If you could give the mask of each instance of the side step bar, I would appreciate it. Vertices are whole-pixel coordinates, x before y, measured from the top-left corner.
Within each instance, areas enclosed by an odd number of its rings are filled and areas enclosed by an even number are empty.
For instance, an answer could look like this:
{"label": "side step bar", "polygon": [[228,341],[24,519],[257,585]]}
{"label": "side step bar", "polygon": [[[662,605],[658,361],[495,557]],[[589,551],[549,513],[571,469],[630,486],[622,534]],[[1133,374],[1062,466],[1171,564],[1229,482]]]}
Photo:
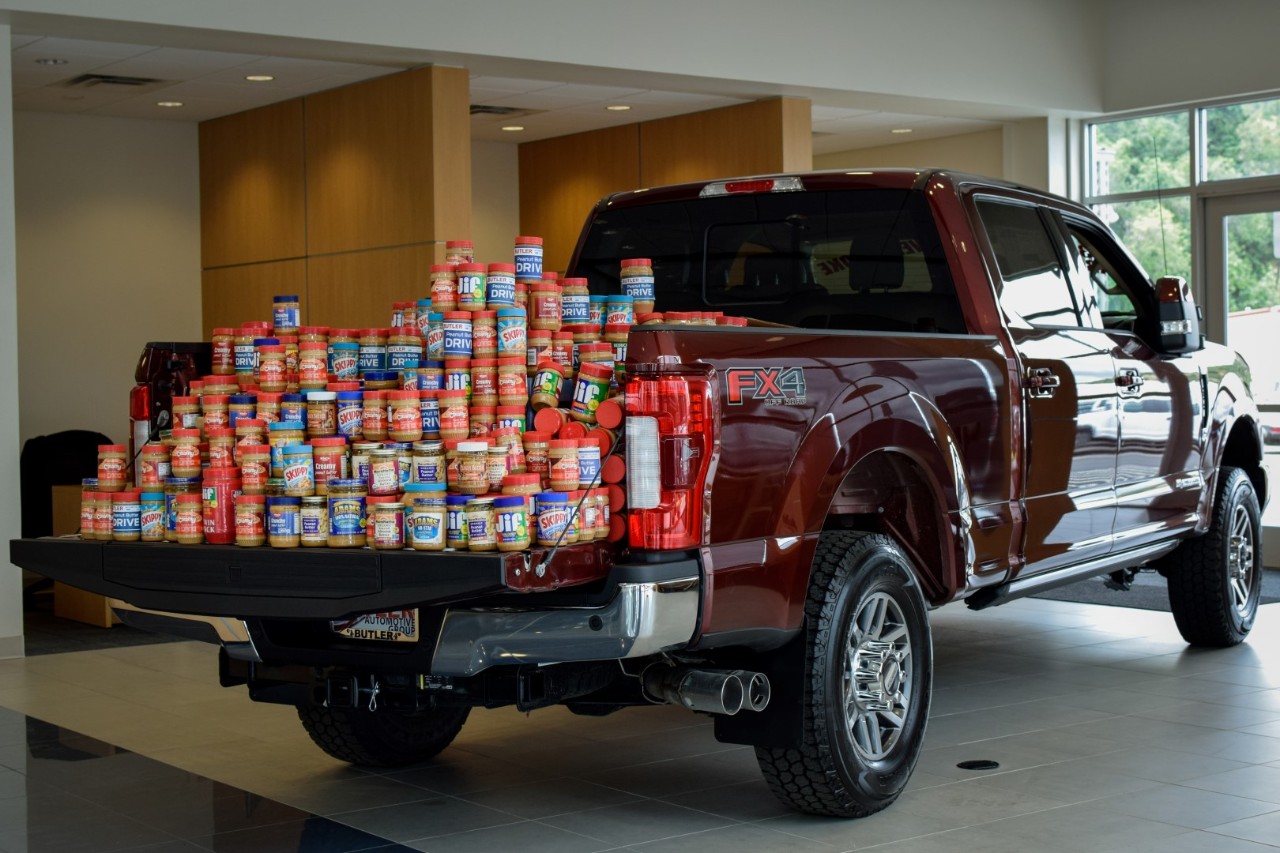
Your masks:
{"label": "side step bar", "polygon": [[1092,577],[1108,574],[1116,570],[1141,566],[1172,552],[1180,543],[1179,539],[1113,554],[1071,567],[1018,578],[1000,585],[982,589],[965,600],[969,609],[980,610]]}

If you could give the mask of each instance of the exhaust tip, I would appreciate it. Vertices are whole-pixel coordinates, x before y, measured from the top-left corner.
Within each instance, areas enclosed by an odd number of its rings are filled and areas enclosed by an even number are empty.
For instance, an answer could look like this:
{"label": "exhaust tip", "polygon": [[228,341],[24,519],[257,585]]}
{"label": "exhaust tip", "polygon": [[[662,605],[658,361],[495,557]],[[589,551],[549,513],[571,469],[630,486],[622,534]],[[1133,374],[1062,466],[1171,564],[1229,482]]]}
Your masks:
{"label": "exhaust tip", "polygon": [[752,712],[762,712],[768,705],[771,698],[771,685],[768,678],[762,673],[755,673],[743,672],[738,674],[740,679],[746,679],[746,691],[745,704]]}

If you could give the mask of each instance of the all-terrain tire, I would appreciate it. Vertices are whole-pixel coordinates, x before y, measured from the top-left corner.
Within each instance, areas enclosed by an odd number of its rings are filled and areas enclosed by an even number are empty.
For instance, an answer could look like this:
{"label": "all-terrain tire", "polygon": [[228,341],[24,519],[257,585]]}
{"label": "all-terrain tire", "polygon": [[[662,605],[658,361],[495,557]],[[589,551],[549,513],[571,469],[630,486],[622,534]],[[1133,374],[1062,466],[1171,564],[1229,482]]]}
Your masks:
{"label": "all-terrain tire", "polygon": [[904,789],[917,762],[923,742],[931,695],[932,651],[926,604],[908,560],[890,538],[877,534],[842,531],[824,533],[815,552],[806,609],[806,643],[804,669],[803,722],[799,748],[756,748],[757,761],[772,791],[782,801],[807,813],[843,817],[865,817],[889,806]]}
{"label": "all-terrain tire", "polygon": [[1219,470],[1217,491],[1210,528],[1204,535],[1185,541],[1165,559],[1161,569],[1167,577],[1170,606],[1181,636],[1192,646],[1227,647],[1241,643],[1249,634],[1256,616],[1261,593],[1262,571],[1261,513],[1253,483],[1242,469],[1225,467]]}
{"label": "all-terrain tire", "polygon": [[342,709],[309,706],[298,708],[298,714],[304,728],[316,744],[330,756],[356,765],[382,767],[398,767],[422,762],[436,755],[449,745],[460,731],[470,711],[468,707],[446,707],[414,712],[386,710]]}

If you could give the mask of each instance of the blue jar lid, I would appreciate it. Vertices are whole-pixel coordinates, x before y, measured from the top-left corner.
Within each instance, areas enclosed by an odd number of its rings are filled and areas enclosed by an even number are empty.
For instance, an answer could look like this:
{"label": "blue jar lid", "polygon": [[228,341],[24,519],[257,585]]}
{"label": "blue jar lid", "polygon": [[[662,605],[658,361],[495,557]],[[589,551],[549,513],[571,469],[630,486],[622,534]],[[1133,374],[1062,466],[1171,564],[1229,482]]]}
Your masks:
{"label": "blue jar lid", "polygon": [[269,432],[282,431],[301,431],[305,430],[305,423],[298,421],[282,421],[270,423],[268,427]]}
{"label": "blue jar lid", "polygon": [[165,497],[164,492],[141,492],[140,499],[144,501],[163,501]]}
{"label": "blue jar lid", "polygon": [[273,337],[254,338],[254,346],[257,347],[267,345],[280,345],[280,339]]}
{"label": "blue jar lid", "polygon": [[82,479],[82,487],[96,487],[98,484],[98,478],[94,477],[95,478],[86,478]]}
{"label": "blue jar lid", "polygon": [[428,316],[429,322],[436,323],[442,323],[444,318],[443,312],[436,312],[432,311],[434,312],[430,312]]}
{"label": "blue jar lid", "polygon": [[273,302],[278,303],[298,302],[300,298],[296,295],[278,295],[273,297]]}
{"label": "blue jar lid", "polygon": [[281,398],[281,403],[297,403],[303,401],[303,396],[299,393],[284,393]]}
{"label": "blue jar lid", "polygon": [[167,477],[165,480],[166,485],[173,485],[177,486],[202,484],[202,477],[185,478],[171,477]]}
{"label": "blue jar lid", "polygon": [[432,303],[431,299],[427,298],[418,299],[416,304],[419,309],[425,308],[429,310],[431,307]]}
{"label": "blue jar lid", "polygon": [[524,318],[526,315],[526,311],[521,308],[501,308],[497,310],[497,318]]}
{"label": "blue jar lid", "polygon": [[434,360],[424,360],[419,362],[420,368],[427,369],[443,370],[444,364],[442,360]]}
{"label": "blue jar lid", "polygon": [[336,342],[331,344],[331,348],[335,350],[350,350],[359,351],[359,344],[354,342]]}
{"label": "blue jar lid", "polygon": [[590,295],[589,299],[591,303],[603,303],[607,301],[610,297],[606,295],[594,294]]}
{"label": "blue jar lid", "polygon": [[398,442],[384,441],[381,446],[385,449],[390,449],[400,451],[409,450],[413,447],[411,442]]}
{"label": "blue jar lid", "polygon": [[444,492],[447,487],[445,483],[410,483],[405,485],[404,490],[406,492],[424,493],[431,492]]}
{"label": "blue jar lid", "polygon": [[634,303],[634,296],[626,294],[613,294],[615,295],[610,295],[606,298],[608,302],[613,302]]}
{"label": "blue jar lid", "polygon": [[349,488],[365,485],[365,480],[358,478],[330,478],[328,481],[328,487]]}
{"label": "blue jar lid", "polygon": [[395,381],[398,377],[398,372],[394,371],[367,371],[362,374],[366,382]]}
{"label": "blue jar lid", "polygon": [[526,506],[525,498],[518,496],[505,496],[494,499],[494,505],[495,509],[511,509]]}
{"label": "blue jar lid", "polygon": [[229,395],[229,404],[252,404],[256,403],[256,395],[251,393],[249,394],[235,394]]}
{"label": "blue jar lid", "polygon": [[302,444],[295,445],[287,445],[282,448],[282,453],[286,455],[313,455],[314,451],[313,446]]}
{"label": "blue jar lid", "polygon": [[341,391],[336,392],[338,401],[354,401],[359,402],[363,400],[363,391]]}
{"label": "blue jar lid", "polygon": [[539,504],[544,503],[567,502],[568,496],[566,492],[543,492],[536,495],[536,499]]}
{"label": "blue jar lid", "polygon": [[266,504],[268,507],[277,506],[300,506],[301,502],[301,498],[296,496],[268,496],[266,499]]}
{"label": "blue jar lid", "polygon": [[450,507],[463,507],[472,499],[468,496],[464,495],[448,495],[446,498],[446,504]]}

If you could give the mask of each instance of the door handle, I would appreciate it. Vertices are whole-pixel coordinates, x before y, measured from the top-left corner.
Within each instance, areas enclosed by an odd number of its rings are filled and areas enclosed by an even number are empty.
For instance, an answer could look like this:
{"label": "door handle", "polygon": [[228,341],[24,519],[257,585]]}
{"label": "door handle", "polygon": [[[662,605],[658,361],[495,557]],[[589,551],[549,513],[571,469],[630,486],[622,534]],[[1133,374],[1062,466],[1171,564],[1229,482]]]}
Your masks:
{"label": "door handle", "polygon": [[1124,369],[1116,376],[1115,382],[1120,389],[1121,396],[1135,396],[1139,395],[1144,381],[1139,371],[1135,369]]}
{"label": "door handle", "polygon": [[1052,397],[1061,383],[1059,376],[1052,372],[1051,368],[1043,367],[1037,368],[1028,368],[1026,374],[1026,386],[1031,397],[1038,398],[1045,398]]}

